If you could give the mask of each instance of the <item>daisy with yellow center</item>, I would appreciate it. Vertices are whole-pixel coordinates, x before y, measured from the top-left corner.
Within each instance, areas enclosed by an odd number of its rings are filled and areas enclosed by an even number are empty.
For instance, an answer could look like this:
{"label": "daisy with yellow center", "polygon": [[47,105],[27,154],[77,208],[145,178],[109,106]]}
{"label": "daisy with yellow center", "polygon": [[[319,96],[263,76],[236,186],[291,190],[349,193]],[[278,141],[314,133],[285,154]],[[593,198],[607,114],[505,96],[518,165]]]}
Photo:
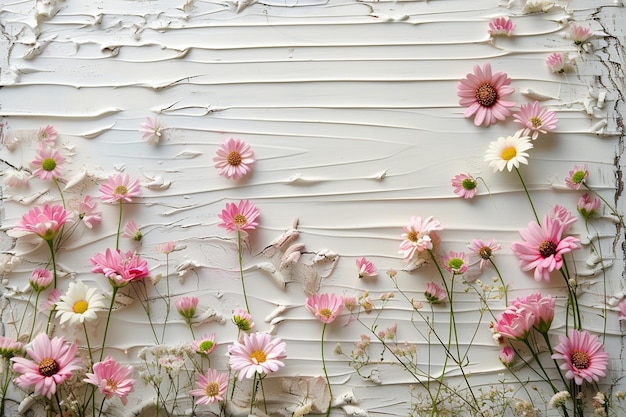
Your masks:
{"label": "daisy with yellow center", "polygon": [[208,369],[206,374],[198,374],[197,376],[196,385],[197,389],[192,390],[188,393],[192,396],[196,398],[196,405],[204,404],[208,405],[218,401],[222,401],[227,390],[228,382],[228,376],[213,369]]}
{"label": "daisy with yellow center", "polygon": [[495,172],[502,171],[506,168],[508,171],[512,171],[513,167],[518,168],[520,164],[528,164],[528,160],[529,154],[526,152],[533,147],[529,136],[523,136],[523,130],[519,130],[512,136],[504,137],[500,137],[495,141],[491,142],[485,155],[484,159]]}
{"label": "daisy with yellow center", "polygon": [[229,361],[232,369],[239,372],[237,377],[240,381],[246,378],[253,378],[274,372],[284,366],[282,359],[286,358],[286,344],[279,338],[273,338],[269,333],[242,334],[241,342],[237,341],[228,347],[230,357]]}
{"label": "daisy with yellow center", "polygon": [[56,305],[56,317],[60,319],[61,324],[69,321],[70,325],[91,321],[97,318],[96,311],[105,309],[104,296],[98,293],[96,288],[89,288],[81,281],[74,283],[70,283],[67,293],[60,297],[59,301]]}

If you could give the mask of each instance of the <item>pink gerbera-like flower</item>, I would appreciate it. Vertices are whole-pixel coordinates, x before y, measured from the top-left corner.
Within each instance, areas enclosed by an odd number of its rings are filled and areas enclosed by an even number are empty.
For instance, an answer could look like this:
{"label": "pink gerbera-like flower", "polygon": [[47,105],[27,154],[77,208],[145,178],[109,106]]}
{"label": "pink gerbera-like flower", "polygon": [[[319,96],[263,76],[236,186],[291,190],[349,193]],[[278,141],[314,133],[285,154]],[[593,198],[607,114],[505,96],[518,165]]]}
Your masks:
{"label": "pink gerbera-like flower", "polygon": [[444,255],[443,260],[443,265],[445,269],[454,274],[462,274],[466,272],[468,268],[468,261],[467,254],[463,252],[450,251]]}
{"label": "pink gerbera-like flower", "polygon": [[564,73],[566,70],[567,60],[563,53],[555,52],[547,57],[545,61],[548,67],[552,72],[557,73]]}
{"label": "pink gerbera-like flower", "polygon": [[447,299],[447,293],[443,287],[434,282],[429,282],[426,286],[424,293],[426,300],[431,304],[437,304],[445,302]]}
{"label": "pink gerbera-like flower", "polygon": [[578,248],[580,240],[572,236],[562,237],[564,225],[558,220],[545,216],[541,226],[535,222],[530,222],[527,229],[519,231],[524,241],[512,243],[511,250],[517,255],[521,269],[527,271],[534,269],[534,278],[538,281],[542,280],[546,281],[550,281],[550,271],[561,269],[563,262],[562,255]]}
{"label": "pink gerbera-like flower", "polygon": [[558,121],[556,117],[556,113],[540,105],[538,101],[534,102],[521,105],[519,111],[513,115],[515,122],[522,124],[525,128],[523,131],[523,135],[528,136],[530,135],[532,140],[537,140],[539,133],[546,134],[547,131],[555,129]]}
{"label": "pink gerbera-like flower", "polygon": [[48,147],[38,147],[35,158],[31,163],[32,168],[34,169],[33,174],[43,180],[50,180],[60,177],[65,159],[58,150]]}
{"label": "pink gerbera-like flower", "polygon": [[335,320],[336,317],[342,312],[344,305],[344,298],[335,294],[321,293],[323,294],[314,294],[308,297],[306,303],[307,309],[318,319],[323,323],[329,323]]}
{"label": "pink gerbera-like flower", "polygon": [[227,348],[230,356],[229,362],[233,370],[239,371],[238,378],[240,381],[246,378],[251,378],[256,374],[266,374],[274,372],[285,365],[281,360],[287,357],[286,352],[286,344],[279,338],[273,338],[270,334],[257,332],[250,334],[244,333],[241,342],[236,341]]}
{"label": "pink gerbera-like flower", "polygon": [[358,274],[359,278],[363,278],[369,276],[375,276],[377,273],[377,269],[375,265],[370,261],[368,261],[365,257],[361,257],[356,259],[356,265],[358,270]]}
{"label": "pink gerbera-like flower", "polygon": [[78,209],[78,216],[80,220],[82,220],[86,227],[91,229],[95,225],[101,223],[101,212],[97,210],[98,202],[88,194],[83,199],[79,204]]}
{"label": "pink gerbera-like flower", "polygon": [[204,404],[208,405],[213,403],[216,401],[223,401],[228,385],[228,378],[227,374],[221,373],[213,369],[208,369],[206,375],[199,373],[197,375],[196,385],[198,388],[190,391],[189,394],[194,397],[198,397],[195,403],[197,405]]}
{"label": "pink gerbera-like flower", "polygon": [[128,400],[127,396],[133,391],[135,380],[130,377],[134,368],[129,365],[122,365],[116,362],[112,357],[108,356],[104,361],[93,364],[93,373],[86,373],[86,377],[83,381],[98,387],[99,391],[108,399],[114,396],[120,398],[123,405],[127,405]]}
{"label": "pink gerbera-like flower", "polygon": [[556,298],[548,296],[544,297],[541,293],[534,293],[524,297],[517,298],[510,303],[509,308],[515,310],[521,308],[525,308],[529,310],[533,313],[535,320],[532,326],[541,333],[546,334],[550,328],[554,317],[554,313]]}
{"label": "pink gerbera-like flower", "polygon": [[248,200],[241,200],[239,204],[231,203],[226,203],[225,209],[217,216],[223,221],[217,225],[225,229],[229,232],[238,231],[244,232],[247,230],[254,230],[258,225],[257,219],[260,213],[256,205]]}
{"label": "pink gerbera-like flower", "polygon": [[574,190],[579,190],[582,185],[585,184],[589,174],[588,168],[586,164],[582,166],[575,165],[573,169],[569,171],[569,176],[565,180],[566,185],[570,188]]}
{"label": "pink gerbera-like flower", "polygon": [[468,245],[468,249],[477,255],[480,259],[479,267],[481,270],[485,268],[486,264],[492,259],[494,252],[501,250],[501,245],[494,242],[493,238],[489,242],[485,242],[480,239],[474,239],[470,245]]}
{"label": "pink gerbera-like flower", "polygon": [[152,145],[158,144],[162,136],[165,127],[156,117],[154,118],[147,117],[145,122],[140,125],[139,133],[142,133],[142,140],[147,142]]}
{"label": "pink gerbera-like flower", "polygon": [[507,17],[498,17],[493,19],[489,22],[489,26],[488,33],[492,36],[498,36],[502,35],[507,36],[511,36],[515,26],[511,20]]}
{"label": "pink gerbera-like flower", "polygon": [[461,79],[457,86],[457,95],[460,97],[459,104],[467,108],[464,113],[464,117],[468,117],[474,116],[474,123],[476,126],[483,125],[488,126],[497,122],[497,120],[503,120],[511,114],[509,108],[515,106],[514,102],[504,100],[504,98],[512,94],[515,90],[510,86],[511,80],[504,72],[498,72],[492,75],[492,71],[490,63],[486,63],[482,68],[476,64],[474,67],[474,72],[467,74],[466,78]]}
{"label": "pink gerbera-like flower", "polygon": [[416,253],[432,249],[433,247],[433,240],[431,234],[435,234],[436,231],[443,230],[443,226],[431,216],[423,220],[418,216],[411,216],[409,225],[403,227],[404,232],[401,236],[403,240],[400,245],[398,253],[402,254],[404,261],[410,261]]}
{"label": "pink gerbera-like flower", "polygon": [[219,174],[227,178],[231,178],[237,180],[245,175],[250,171],[250,167],[255,161],[253,152],[250,146],[244,141],[237,139],[230,138],[225,140],[223,144],[218,149],[214,158],[215,166],[219,171]]}
{"label": "pink gerbera-like flower", "polygon": [[104,274],[109,280],[114,287],[122,287],[133,281],[139,280],[145,277],[149,276],[149,272],[147,262],[131,251],[125,252],[108,248],[104,253],[98,253],[88,260],[93,265],[92,272]]}
{"label": "pink gerbera-like flower", "polygon": [[597,197],[593,197],[588,193],[584,193],[579,199],[577,205],[577,210],[583,218],[588,219],[592,217],[597,213],[601,206],[601,200]]}
{"label": "pink gerbera-like flower", "polygon": [[57,138],[58,134],[55,128],[51,125],[47,125],[47,126],[39,128],[36,133],[36,138],[38,143],[42,146],[49,147],[53,147]]}
{"label": "pink gerbera-like flower", "polygon": [[477,182],[475,178],[468,174],[457,174],[451,181],[453,188],[454,193],[465,199],[471,199],[476,195],[477,191]]}
{"label": "pink gerbera-like flower", "polygon": [[555,352],[552,356],[553,359],[561,360],[565,361],[560,366],[561,369],[566,371],[565,377],[569,379],[573,378],[576,385],[582,385],[584,379],[589,382],[597,382],[599,378],[606,375],[606,369],[608,365],[609,356],[597,336],[593,336],[586,331],[571,330],[568,337],[561,335],[559,337],[560,343],[553,348]]}
{"label": "pink gerbera-like flower", "polygon": [[46,203],[43,208],[35,207],[28,211],[16,225],[12,230],[13,236],[19,236],[23,234],[35,234],[47,241],[51,241],[68,221],[68,216],[66,211],[62,205],[56,205],[50,206]]}
{"label": "pink gerbera-like flower", "polygon": [[51,339],[44,333],[37,335],[26,349],[26,353],[32,360],[20,357],[10,358],[14,362],[13,368],[20,376],[13,381],[25,390],[34,385],[34,394],[46,396],[49,400],[57,392],[57,386],[72,376],[73,371],[81,369],[81,359],[76,356],[77,348],[76,343],[67,344],[63,337],[55,337]]}
{"label": "pink gerbera-like flower", "polygon": [[212,333],[203,335],[200,339],[194,340],[191,344],[192,349],[199,354],[207,356],[216,348],[216,335],[213,331]]}
{"label": "pink gerbera-like flower", "polygon": [[133,220],[129,220],[131,221],[127,222],[123,230],[122,237],[134,240],[138,242],[143,238],[143,236],[139,228]]}
{"label": "pink gerbera-like flower", "polygon": [[135,179],[131,180],[128,174],[118,173],[117,174],[110,176],[106,182],[100,186],[101,198],[104,203],[115,203],[119,201],[132,202],[132,198],[140,195],[140,188],[138,180]]}
{"label": "pink gerbera-like flower", "polygon": [[593,33],[591,29],[584,26],[573,24],[570,29],[570,36],[575,45],[580,46],[592,37]]}

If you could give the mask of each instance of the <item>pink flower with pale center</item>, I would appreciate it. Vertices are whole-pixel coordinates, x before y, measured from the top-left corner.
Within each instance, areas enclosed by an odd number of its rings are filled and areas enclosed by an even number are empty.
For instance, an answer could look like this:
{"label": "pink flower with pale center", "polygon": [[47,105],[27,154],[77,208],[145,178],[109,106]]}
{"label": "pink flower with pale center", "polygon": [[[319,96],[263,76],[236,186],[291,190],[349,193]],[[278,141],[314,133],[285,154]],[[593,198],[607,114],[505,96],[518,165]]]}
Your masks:
{"label": "pink flower with pale center", "polygon": [[566,59],[563,53],[555,52],[547,57],[545,61],[546,64],[551,71],[555,73],[564,73],[566,68]]}
{"label": "pink flower with pale center", "polygon": [[560,343],[553,348],[555,352],[552,356],[553,359],[564,361],[559,367],[566,372],[565,377],[569,379],[574,379],[575,384],[582,385],[583,381],[592,382],[597,382],[599,378],[606,375],[606,369],[608,365],[609,357],[598,337],[592,335],[586,331],[571,330],[568,337],[561,335],[559,337]]}
{"label": "pink flower with pale center", "polygon": [[175,250],[176,246],[176,242],[172,241],[163,243],[157,245],[157,251],[162,253],[168,255]]}
{"label": "pink flower with pale center", "polygon": [[95,225],[101,223],[101,212],[97,210],[98,202],[88,194],[83,199],[79,204],[78,209],[78,218],[83,221],[86,227],[90,229]]}
{"label": "pink flower with pale center", "polygon": [[65,159],[58,150],[48,147],[38,147],[34,160],[31,163],[32,168],[34,169],[33,174],[43,180],[50,180],[60,177]]}
{"label": "pink flower with pale center", "polygon": [[215,163],[215,168],[219,169],[219,174],[227,178],[231,178],[237,180],[250,172],[251,166],[255,161],[253,152],[250,146],[244,141],[237,139],[230,138],[225,140],[223,144],[217,149],[216,156],[212,159]]}
{"label": "pink flower with pale center", "polygon": [[51,125],[47,125],[47,126],[39,128],[36,133],[36,137],[37,141],[40,146],[49,147],[53,147],[58,136],[56,129]]}
{"label": "pink flower with pale center", "polygon": [[191,344],[192,349],[199,354],[207,356],[216,348],[216,335],[213,331],[212,333],[203,335],[200,339],[194,340]]}
{"label": "pink flower with pale center", "polygon": [[498,17],[493,19],[489,22],[489,26],[488,33],[492,36],[500,36],[502,35],[507,36],[511,36],[515,26],[511,20],[507,17]]}
{"label": "pink flower with pale center", "polygon": [[142,140],[147,142],[151,145],[155,145],[158,144],[163,134],[165,128],[164,124],[159,121],[156,117],[154,118],[147,117],[144,123],[141,123],[139,131],[142,135]]}
{"label": "pink flower with pale center", "polygon": [[365,257],[361,257],[356,259],[356,265],[358,270],[358,274],[359,278],[363,278],[369,276],[373,276],[377,275],[377,269],[375,265],[370,261],[368,261]]}
{"label": "pink flower with pale center", "polygon": [[228,375],[209,368],[206,372],[206,374],[198,373],[196,379],[196,389],[190,391],[189,394],[194,397],[197,397],[195,404],[197,405],[204,404],[206,405],[211,404],[217,401],[223,401],[228,387]]}
{"label": "pink flower with pale center", "polygon": [[431,304],[437,304],[445,302],[447,299],[447,293],[443,287],[434,282],[429,282],[426,286],[424,293],[426,300]]}
{"label": "pink flower with pale center", "polygon": [[417,252],[421,252],[433,249],[433,235],[436,235],[435,231],[444,230],[440,223],[431,216],[423,220],[418,216],[411,216],[409,225],[403,227],[404,233],[400,236],[403,240],[400,245],[398,253],[402,255],[404,261],[410,261]]}
{"label": "pink flower with pale center", "polygon": [[516,254],[519,259],[520,268],[524,271],[528,271],[534,269],[534,277],[536,281],[550,281],[550,272],[560,269],[563,263],[562,255],[578,248],[580,240],[572,236],[562,237],[564,226],[559,220],[545,216],[543,224],[541,226],[535,222],[530,222],[527,229],[520,231],[523,241],[521,242],[514,242],[511,246],[512,251]]}
{"label": "pink flower with pale center", "polygon": [[506,345],[508,346],[503,346],[500,351],[499,357],[501,362],[507,367],[511,366],[515,358],[515,353],[514,349],[510,346]]}
{"label": "pink flower with pale center", "polygon": [[22,388],[27,389],[34,385],[35,395],[42,395],[50,399],[57,391],[57,386],[72,376],[72,372],[82,368],[82,359],[76,356],[77,348],[76,343],[67,343],[63,337],[55,337],[51,339],[44,333],[39,333],[26,348],[27,355],[30,359],[19,357],[11,358],[14,371],[21,375],[13,381]]}
{"label": "pink flower with pale center", "polygon": [[535,321],[535,317],[532,311],[525,307],[508,307],[497,319],[495,326],[495,331],[500,335],[504,337],[516,340],[526,340],[528,337],[533,327]]}
{"label": "pink flower with pale center", "polygon": [[257,219],[260,213],[256,205],[248,200],[241,200],[239,204],[231,203],[226,203],[226,206],[218,216],[223,222],[218,224],[218,226],[225,229],[229,232],[237,231],[245,233],[248,230],[254,230],[258,225]]}
{"label": "pink flower with pale center", "polygon": [[285,365],[281,360],[286,358],[286,344],[279,338],[273,338],[270,334],[258,332],[250,334],[244,333],[241,342],[236,341],[227,348],[230,356],[229,362],[231,367],[234,371],[239,371],[238,376],[238,380],[242,380],[245,378],[251,378],[256,374],[268,374],[276,371]]}
{"label": "pink flower with pale center", "polygon": [[550,111],[545,107],[541,106],[539,102],[535,100],[535,102],[521,105],[519,112],[513,114],[514,122],[522,124],[524,127],[523,135],[530,136],[532,140],[537,140],[539,133],[546,134],[548,131],[556,128],[558,120],[554,111]]}
{"label": "pink flower with pale center", "polygon": [[199,300],[196,296],[180,296],[175,301],[175,305],[179,314],[187,320],[191,319],[195,313]]}
{"label": "pink flower with pale center", "polygon": [[583,218],[588,219],[592,217],[597,213],[601,206],[601,200],[597,197],[593,197],[588,193],[584,193],[579,199],[577,205],[577,210]]}
{"label": "pink flower with pale center", "polygon": [[122,233],[122,237],[134,240],[138,242],[143,238],[143,236],[140,230],[136,224],[133,220],[131,220],[126,223]]}
{"label": "pink flower with pale center", "polygon": [[584,26],[573,24],[570,29],[570,36],[575,45],[579,46],[588,40],[594,35],[591,29]]}
{"label": "pink flower with pale center", "polygon": [[62,205],[56,205],[50,206],[46,203],[42,208],[38,207],[33,208],[23,215],[21,219],[12,230],[14,236],[19,236],[23,234],[35,234],[47,241],[51,241],[63,227],[68,220],[68,214]]}
{"label": "pink flower with pale center", "polygon": [[487,63],[482,67],[475,65],[473,73],[468,73],[465,78],[461,79],[457,86],[457,94],[460,99],[459,104],[467,108],[463,115],[468,118],[474,116],[474,123],[477,127],[481,125],[488,126],[494,124],[499,120],[503,120],[511,114],[509,108],[515,106],[515,102],[503,100],[516,90],[510,86],[511,80],[504,72],[498,72],[493,75],[490,63]]}
{"label": "pink flower with pale center", "polygon": [[323,323],[329,323],[335,320],[338,315],[342,312],[344,305],[344,298],[335,294],[321,293],[323,294],[314,294],[308,297],[306,303],[307,309],[319,320]]}
{"label": "pink flower with pale center", "polygon": [[131,251],[125,252],[108,248],[104,253],[98,253],[88,260],[93,265],[92,272],[105,274],[112,286],[117,287],[122,287],[133,281],[136,281],[149,276],[149,272],[147,262]]}
{"label": "pink flower with pale center", "polygon": [[108,399],[114,396],[120,398],[123,405],[127,405],[128,401],[127,397],[134,389],[135,380],[130,377],[133,371],[133,367],[129,365],[123,365],[118,363],[108,355],[104,361],[93,364],[93,373],[86,373],[86,377],[83,381],[96,386],[103,395]]}
{"label": "pink flower with pale center", "polygon": [[496,243],[492,238],[488,243],[480,239],[474,239],[468,247],[472,253],[476,254],[480,259],[479,263],[479,267],[482,271],[485,267],[491,260],[493,256],[494,252],[501,250],[501,245]]}
{"label": "pink flower with pale center", "polygon": [[589,174],[588,168],[586,164],[580,166],[576,165],[573,169],[569,171],[569,176],[565,180],[566,185],[571,189],[575,190],[579,190],[581,186],[585,184]]}
{"label": "pink flower with pale center", "polygon": [[450,251],[444,255],[443,260],[443,265],[445,269],[454,274],[462,274],[466,272],[468,268],[468,258],[466,253],[460,252]]}
{"label": "pink flower with pale center", "polygon": [[31,276],[29,281],[31,286],[35,291],[40,292],[46,289],[52,284],[53,280],[53,276],[52,271],[45,269],[37,268],[32,271]]}
{"label": "pink flower with pale center", "polygon": [[131,180],[128,174],[118,173],[110,176],[105,183],[100,186],[99,190],[101,194],[101,200],[106,203],[116,203],[119,201],[132,202],[132,198],[140,195],[140,188],[138,180],[135,179]]}
{"label": "pink flower with pale center", "polygon": [[451,181],[454,193],[465,199],[471,199],[476,195],[477,191],[477,182],[474,177],[468,174],[457,174]]}

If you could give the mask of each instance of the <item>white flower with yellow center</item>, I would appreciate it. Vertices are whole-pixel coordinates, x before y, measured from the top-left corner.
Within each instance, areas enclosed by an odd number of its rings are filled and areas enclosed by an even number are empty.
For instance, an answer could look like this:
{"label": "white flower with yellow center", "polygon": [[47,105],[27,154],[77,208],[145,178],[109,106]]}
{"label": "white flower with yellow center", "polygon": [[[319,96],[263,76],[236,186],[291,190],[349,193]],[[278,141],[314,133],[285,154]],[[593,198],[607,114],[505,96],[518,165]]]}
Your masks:
{"label": "white flower with yellow center", "polygon": [[105,309],[104,296],[96,292],[97,288],[89,288],[81,281],[74,283],[70,283],[67,293],[60,298],[56,305],[56,317],[60,319],[60,323],[62,324],[68,321],[72,325],[97,319],[96,311]]}
{"label": "white flower with yellow center", "polygon": [[487,151],[484,159],[495,172],[504,170],[505,168],[511,171],[513,167],[518,168],[520,163],[524,164],[528,164],[529,153],[525,152],[533,147],[529,136],[522,136],[524,130],[519,130],[512,136],[504,137],[500,137],[495,141],[491,142]]}

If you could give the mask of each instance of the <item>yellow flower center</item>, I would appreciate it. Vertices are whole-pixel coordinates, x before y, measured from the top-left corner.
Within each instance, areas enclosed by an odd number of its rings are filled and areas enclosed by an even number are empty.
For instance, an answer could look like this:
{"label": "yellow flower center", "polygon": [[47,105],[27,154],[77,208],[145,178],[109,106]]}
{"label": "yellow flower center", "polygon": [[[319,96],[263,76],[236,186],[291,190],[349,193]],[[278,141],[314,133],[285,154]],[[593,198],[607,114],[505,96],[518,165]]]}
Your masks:
{"label": "yellow flower center", "polygon": [[554,242],[550,241],[543,241],[539,246],[538,250],[540,254],[543,258],[547,258],[551,256],[556,254],[557,245]]}
{"label": "yellow flower center", "polygon": [[517,154],[515,147],[508,147],[502,151],[501,156],[502,159],[508,161],[514,158]]}
{"label": "yellow flower center", "polygon": [[572,351],[571,357],[572,365],[578,369],[587,369],[590,365],[590,359],[589,355],[585,352],[576,350],[578,351]]}
{"label": "yellow flower center", "polygon": [[42,169],[49,172],[54,170],[55,169],[57,165],[56,161],[52,158],[47,158],[42,161]]}
{"label": "yellow flower center", "polygon": [[59,370],[59,366],[57,362],[53,359],[49,357],[46,357],[39,362],[39,370],[40,374],[46,377],[50,377],[56,374]]}
{"label": "yellow flower center", "polygon": [[206,385],[205,389],[205,393],[207,397],[214,397],[218,395],[219,393],[219,384],[216,382],[211,382]]}
{"label": "yellow flower center", "polygon": [[237,151],[231,151],[227,156],[227,161],[229,165],[233,166],[237,166],[241,164],[242,163],[242,159],[241,154]]}
{"label": "yellow flower center", "polygon": [[258,364],[263,363],[266,361],[266,355],[264,351],[260,350],[255,350],[250,354],[250,358],[254,364]]}
{"label": "yellow flower center", "polygon": [[475,97],[478,103],[485,107],[490,107],[495,104],[498,98],[498,94],[496,89],[489,83],[484,83],[478,87],[475,91]]}
{"label": "yellow flower center", "polygon": [[111,391],[116,391],[118,387],[117,383],[114,379],[110,378],[107,378],[106,381],[106,388]]}
{"label": "yellow flower center", "polygon": [[233,223],[239,227],[240,227],[246,224],[247,222],[247,220],[245,216],[241,214],[238,214],[233,217]]}
{"label": "yellow flower center", "polygon": [[126,186],[122,185],[119,185],[115,188],[114,193],[116,195],[125,195],[128,193],[128,189]]}
{"label": "yellow flower center", "polygon": [[89,307],[87,302],[84,300],[78,300],[73,306],[73,311],[78,314],[83,314],[88,308]]}
{"label": "yellow flower center", "polygon": [[325,318],[325,319],[329,319],[332,315],[332,311],[329,309],[327,308],[323,308],[318,311],[319,315]]}
{"label": "yellow flower center", "polygon": [[418,233],[414,231],[411,231],[407,232],[407,239],[412,242],[417,242],[418,240]]}
{"label": "yellow flower center", "polygon": [[541,119],[537,117],[533,117],[529,120],[533,127],[537,128],[539,127],[543,124]]}

